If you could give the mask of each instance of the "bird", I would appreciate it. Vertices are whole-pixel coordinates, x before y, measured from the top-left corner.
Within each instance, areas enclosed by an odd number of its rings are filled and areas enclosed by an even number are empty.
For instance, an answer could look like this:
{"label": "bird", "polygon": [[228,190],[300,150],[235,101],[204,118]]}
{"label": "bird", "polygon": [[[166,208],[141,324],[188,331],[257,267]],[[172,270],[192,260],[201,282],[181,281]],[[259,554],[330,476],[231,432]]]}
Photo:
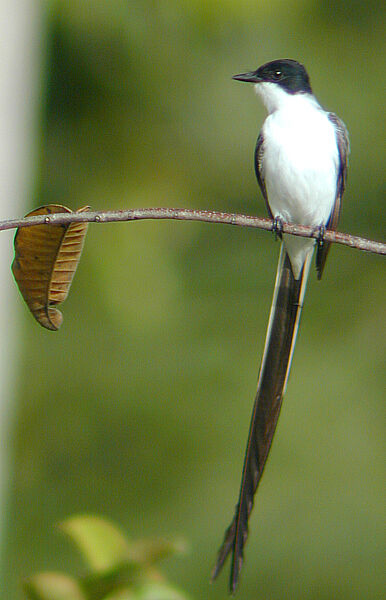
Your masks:
{"label": "bird", "polygon": [[[256,92],[262,101],[268,113],[257,140],[254,158],[256,177],[270,216],[273,220],[273,229],[282,240],[274,290],[243,467],[239,496],[232,522],[227,530],[212,573],[212,581],[217,578],[228,556],[231,555],[230,592],[234,594],[238,585],[248,533],[248,523],[258,485],[261,479],[276,427],[289,374],[312,257],[316,245],[316,267],[318,280],[322,276],[330,244],[323,239],[325,228],[336,230],[340,216],[342,199],[346,183],[348,157],[350,149],[348,131],[343,121],[334,114],[323,109],[313,94],[308,73],[302,64],[292,59],[279,59],[264,64],[254,71],[233,75],[234,80],[253,83]],[[283,222],[311,226],[318,232],[318,239],[291,236],[282,232]]]}

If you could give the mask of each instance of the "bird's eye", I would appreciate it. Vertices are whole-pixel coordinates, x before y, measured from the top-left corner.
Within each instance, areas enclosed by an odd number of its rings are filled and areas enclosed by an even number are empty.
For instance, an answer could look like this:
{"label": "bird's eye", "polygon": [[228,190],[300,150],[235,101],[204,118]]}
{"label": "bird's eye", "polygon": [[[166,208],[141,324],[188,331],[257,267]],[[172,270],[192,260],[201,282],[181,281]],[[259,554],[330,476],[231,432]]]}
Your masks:
{"label": "bird's eye", "polygon": [[277,70],[273,73],[273,77],[276,81],[277,80],[281,79],[282,75],[282,71],[278,70]]}

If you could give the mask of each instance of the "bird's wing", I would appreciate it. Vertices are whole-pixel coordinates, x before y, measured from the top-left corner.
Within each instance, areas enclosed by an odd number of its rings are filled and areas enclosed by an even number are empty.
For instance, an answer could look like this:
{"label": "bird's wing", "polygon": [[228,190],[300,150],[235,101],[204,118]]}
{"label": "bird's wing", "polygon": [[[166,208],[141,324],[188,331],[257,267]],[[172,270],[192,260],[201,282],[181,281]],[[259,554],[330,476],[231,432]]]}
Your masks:
{"label": "bird's wing", "polygon": [[[336,231],[340,215],[342,199],[346,184],[348,157],[350,150],[348,131],[344,123],[335,114],[330,112],[327,116],[335,128],[336,138],[338,149],[338,155],[339,159],[337,177],[337,181],[336,196],[334,206],[327,223],[327,228]],[[327,256],[331,243],[325,242],[317,247],[316,264],[319,280],[322,275]]]}
{"label": "bird's wing", "polygon": [[265,184],[263,163],[264,151],[264,139],[262,133],[260,133],[257,140],[255,151],[255,169],[257,180],[266,204],[269,215],[272,218],[274,218],[270,209],[268,201],[268,197]]}

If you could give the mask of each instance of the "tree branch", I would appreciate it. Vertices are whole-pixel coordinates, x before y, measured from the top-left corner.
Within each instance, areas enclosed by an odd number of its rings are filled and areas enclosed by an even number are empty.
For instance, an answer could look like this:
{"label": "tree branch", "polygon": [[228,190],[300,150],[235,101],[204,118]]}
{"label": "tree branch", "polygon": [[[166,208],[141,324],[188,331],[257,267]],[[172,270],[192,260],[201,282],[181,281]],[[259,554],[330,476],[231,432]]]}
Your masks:
{"label": "tree branch", "polygon": [[[172,219],[227,224],[243,227],[249,227],[272,231],[274,222],[270,219],[239,214],[232,214],[220,212],[179,208],[140,208],[116,211],[90,211],[78,213],[58,213],[51,215],[42,215],[19,219],[0,221],[0,231],[16,228],[43,224],[60,225],[78,222],[94,222],[99,223],[129,221],[148,219]],[[337,243],[361,250],[382,255],[386,255],[386,243],[375,241],[343,233],[326,230],[324,238],[326,242]],[[317,239],[319,235],[319,229],[306,226],[283,223],[283,233],[291,234],[297,236]]]}

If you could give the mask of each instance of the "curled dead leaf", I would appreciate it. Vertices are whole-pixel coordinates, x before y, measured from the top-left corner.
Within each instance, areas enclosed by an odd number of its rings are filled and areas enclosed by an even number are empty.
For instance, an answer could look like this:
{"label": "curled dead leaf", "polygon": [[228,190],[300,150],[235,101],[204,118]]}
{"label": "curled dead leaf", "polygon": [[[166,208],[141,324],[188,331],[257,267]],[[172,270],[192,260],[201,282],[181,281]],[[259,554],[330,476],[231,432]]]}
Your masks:
{"label": "curled dead leaf", "polygon": [[[18,229],[14,238],[15,256],[12,266],[12,271],[20,291],[24,299],[36,320],[44,327],[50,330],[58,330],[63,320],[63,316],[56,306],[63,302],[67,297],[73,277],[79,262],[87,231],[88,223],[73,223],[66,225],[38,225]],[[72,213],[72,210],[64,206],[51,204],[41,207],[30,212],[25,217],[58,213]],[[86,212],[90,207],[86,206],[75,212]]]}

